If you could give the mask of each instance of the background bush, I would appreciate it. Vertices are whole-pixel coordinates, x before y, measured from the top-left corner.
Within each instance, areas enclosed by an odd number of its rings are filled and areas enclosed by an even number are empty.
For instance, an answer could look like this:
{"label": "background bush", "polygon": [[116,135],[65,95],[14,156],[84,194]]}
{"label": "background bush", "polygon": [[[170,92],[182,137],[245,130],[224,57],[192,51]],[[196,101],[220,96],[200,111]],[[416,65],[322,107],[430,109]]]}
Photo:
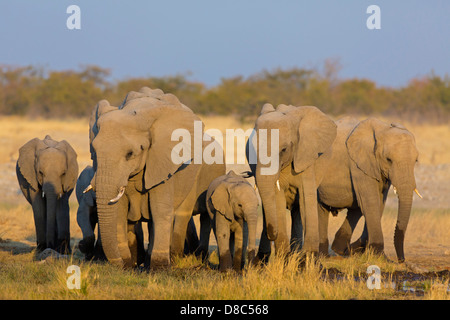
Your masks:
{"label": "background bush", "polygon": [[47,118],[80,117],[88,116],[97,102],[102,99],[108,99],[112,105],[120,105],[127,92],[147,86],[175,94],[181,101],[199,114],[208,115],[233,115],[242,118],[255,118],[264,103],[269,102],[275,106],[281,103],[297,105],[315,105],[326,113],[335,116],[343,114],[393,116],[416,122],[447,122],[450,118],[450,79],[447,75],[443,78],[432,72],[426,76],[411,79],[407,85],[399,88],[381,87],[369,79],[343,79],[338,76],[340,68],[339,62],[335,60],[326,60],[321,70],[300,68],[265,70],[247,77],[239,76],[221,79],[218,85],[209,87],[202,83],[190,80],[188,76],[180,74],[172,76],[131,78],[114,81],[109,80],[110,70],[91,65],[83,66],[79,70],[53,71],[31,66],[22,67],[0,66],[0,115],[11,115],[41,116]]}

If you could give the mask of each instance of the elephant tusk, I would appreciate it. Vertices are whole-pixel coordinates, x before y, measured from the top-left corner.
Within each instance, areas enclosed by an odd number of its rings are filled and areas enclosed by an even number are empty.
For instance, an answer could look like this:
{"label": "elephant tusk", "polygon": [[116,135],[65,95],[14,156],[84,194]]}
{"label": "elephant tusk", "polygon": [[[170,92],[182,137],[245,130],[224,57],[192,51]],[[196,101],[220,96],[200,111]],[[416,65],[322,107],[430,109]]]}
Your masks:
{"label": "elephant tusk", "polygon": [[395,195],[397,195],[397,189],[394,185],[393,187],[393,190]]}
{"label": "elephant tusk", "polygon": [[415,188],[414,191],[422,200],[423,198],[423,197],[419,192],[417,188]]}
{"label": "elephant tusk", "polygon": [[277,180],[276,183],[278,191],[281,191],[280,187],[279,180]]}
{"label": "elephant tusk", "polygon": [[125,191],[125,187],[122,186],[119,191],[118,195],[114,198],[109,201],[109,203],[113,203],[118,201],[123,195]]}
{"label": "elephant tusk", "polygon": [[83,194],[84,194],[88,192],[93,189],[93,186],[91,184],[86,188],[84,189]]}
{"label": "elephant tusk", "polygon": [[45,192],[43,190],[42,192],[42,198],[46,197],[45,196]]}

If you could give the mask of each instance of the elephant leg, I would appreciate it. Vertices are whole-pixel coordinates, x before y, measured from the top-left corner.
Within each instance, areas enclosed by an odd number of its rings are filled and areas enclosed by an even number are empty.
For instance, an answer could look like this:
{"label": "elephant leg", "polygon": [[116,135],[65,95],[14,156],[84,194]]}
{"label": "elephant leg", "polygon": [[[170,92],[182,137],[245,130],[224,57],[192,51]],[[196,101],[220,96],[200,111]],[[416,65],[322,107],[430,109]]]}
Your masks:
{"label": "elephant leg", "polygon": [[350,244],[350,248],[351,252],[364,252],[368,243],[368,232],[366,222],[364,225],[363,231],[359,239]]}
{"label": "elephant leg", "polygon": [[97,224],[97,238],[94,249],[94,253],[93,260],[95,260],[106,261],[107,259],[102,246],[102,241],[100,231],[100,225],[96,223],[98,223],[98,217],[97,213],[96,208],[91,208],[91,222],[94,229],[95,231],[95,224]]}
{"label": "elephant leg", "polygon": [[144,239],[144,235],[142,227],[142,222],[140,221],[135,225],[135,229],[134,231],[136,236],[137,244],[137,264],[138,266],[145,262],[145,257]]}
{"label": "elephant leg", "polygon": [[353,247],[350,243],[353,232],[356,226],[362,215],[360,208],[349,208],[347,214],[347,215],[340,228],[335,234],[335,238],[332,244],[332,250],[338,254],[346,256],[350,254],[353,250],[357,248],[358,246]]}
{"label": "elephant leg", "polygon": [[181,256],[183,253],[188,225],[192,215],[196,200],[194,199],[196,188],[192,188],[185,200],[181,204],[175,211],[174,215],[174,219],[173,232],[170,250],[171,256],[172,258],[176,256]]}
{"label": "elephant leg", "polygon": [[291,235],[290,246],[291,252],[296,252],[300,250],[301,250],[303,242],[303,227],[300,214],[300,211],[298,205],[294,205],[292,209],[291,210],[291,217],[292,221],[291,228]]}
{"label": "elephant leg", "polygon": [[358,172],[358,173],[352,176],[354,186],[357,200],[362,213],[364,215],[367,228],[368,238],[368,246],[374,249],[375,253],[383,253],[384,249],[384,240],[381,225],[381,214],[382,202],[379,191],[379,182],[374,179],[369,178]]}
{"label": "elephant leg", "polygon": [[285,195],[283,190],[276,192],[276,205],[277,211],[278,231],[278,235],[275,241],[275,249],[277,253],[286,254],[289,252],[289,239],[287,231],[287,221],[286,204],[286,200]]}
{"label": "elephant leg", "polygon": [[117,238],[119,251],[123,260],[125,267],[133,267],[134,265],[132,260],[132,256],[129,245],[128,236],[128,221],[127,217],[128,211],[128,201],[126,197],[122,197],[116,205],[118,205],[117,214]]}
{"label": "elephant leg", "polygon": [[233,243],[230,247],[231,237],[230,223],[225,217],[220,214],[216,214],[214,221],[215,225],[215,234],[218,247],[219,255],[219,271],[226,271],[232,267],[232,249]]}
{"label": "elephant leg", "polygon": [[303,225],[304,229],[304,241],[302,249],[307,252],[318,252],[319,248],[319,230],[318,211],[317,190],[317,186],[315,180],[315,172],[314,166],[311,166],[301,174],[301,188],[299,188],[299,205],[301,214],[305,217]]}
{"label": "elephant leg", "polygon": [[319,226],[319,254],[326,256],[330,255],[329,254],[328,249],[329,249],[328,230],[329,215],[329,211],[325,208],[322,205],[318,204]]}
{"label": "elephant leg", "polygon": [[208,257],[209,251],[208,253],[211,228],[211,219],[207,211],[204,212],[200,213],[200,240],[199,245],[196,250],[195,253],[197,256],[201,254],[202,259],[203,263]]}
{"label": "elephant leg", "polygon": [[138,254],[138,241],[137,236],[135,232],[135,230],[137,223],[128,223],[127,228],[127,234],[128,244],[131,256],[130,263],[133,266],[137,266]]}
{"label": "elephant leg", "polygon": [[[155,269],[170,266],[170,254],[172,238],[174,218],[173,197],[173,182],[169,179],[168,181],[155,187],[150,190],[150,202],[152,221],[153,239],[151,249],[151,254],[150,267]],[[181,241],[181,250],[184,243],[185,234]],[[184,228],[184,232],[186,231],[187,221]]]}
{"label": "elephant leg", "polygon": [[[242,229],[242,245],[241,264],[241,269],[243,269],[245,265],[246,260],[247,250],[249,243],[249,229],[247,221],[243,220]],[[251,262],[249,259],[249,263]]]}
{"label": "elephant leg", "polygon": [[65,193],[57,202],[56,218],[57,228],[57,246],[55,250],[63,254],[71,254],[70,237],[70,210],[68,201],[70,194]]}
{"label": "elephant leg", "polygon": [[152,219],[149,219],[148,223],[147,221],[148,235],[148,244],[147,251],[145,256],[144,267],[146,269],[150,269],[151,255],[153,249],[154,237],[154,232],[153,223]]}
{"label": "elephant leg", "polygon": [[81,230],[83,235],[83,239],[79,241],[78,246],[81,252],[85,254],[85,259],[91,260],[94,254],[95,239],[94,228],[91,222],[90,212],[90,208],[82,198],[79,204],[77,211],[77,222]]}
{"label": "elephant leg", "polygon": [[190,217],[188,224],[186,234],[184,249],[184,254],[186,255],[195,253],[199,245],[199,241],[196,229],[195,223],[192,216]]}
{"label": "elephant leg", "polygon": [[[364,228],[362,233],[359,239],[352,243],[350,246],[352,252],[364,252],[365,249],[368,243],[368,234],[367,225],[368,224],[364,223]],[[385,192],[380,194],[380,221],[382,216],[385,206],[385,202],[387,197],[388,189]],[[362,215],[360,211],[360,216]]]}
{"label": "elephant leg", "polygon": [[187,235],[187,231],[190,219],[191,212],[188,213],[187,211],[180,212],[178,209],[175,213],[173,228],[172,243],[171,241],[170,252],[171,258],[179,257],[183,255]]}
{"label": "elephant leg", "polygon": [[46,237],[46,206],[45,199],[41,197],[41,190],[34,195],[32,203],[32,207],[36,232],[37,252],[40,252],[47,248]]}
{"label": "elephant leg", "polygon": [[271,254],[271,243],[268,238],[267,234],[265,216],[264,211],[264,207],[263,210],[263,229],[260,237],[260,241],[258,249],[257,258],[257,260],[264,264],[268,264],[269,258]]}
{"label": "elephant leg", "polygon": [[231,225],[231,232],[233,232],[234,236],[234,246],[233,265],[233,269],[236,271],[240,271],[242,267],[242,263],[246,261],[242,259],[244,253],[243,252],[244,221],[241,219],[238,221],[234,221]]}

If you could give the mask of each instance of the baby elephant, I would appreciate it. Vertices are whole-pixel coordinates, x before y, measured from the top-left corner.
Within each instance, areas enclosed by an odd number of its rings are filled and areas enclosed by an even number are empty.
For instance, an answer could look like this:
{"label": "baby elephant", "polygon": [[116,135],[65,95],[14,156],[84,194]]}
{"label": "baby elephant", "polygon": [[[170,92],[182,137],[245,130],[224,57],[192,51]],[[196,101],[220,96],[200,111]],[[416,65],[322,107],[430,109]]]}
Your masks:
{"label": "baby elephant", "polygon": [[75,186],[78,174],[77,154],[71,146],[65,140],[58,142],[47,135],[43,141],[37,138],[32,139],[19,149],[19,155],[16,167],[16,173],[20,187],[26,199],[32,206],[35,224],[37,243],[37,254],[47,248],[53,249],[60,253],[70,253],[70,231],[69,198]]}
{"label": "baby elephant", "polygon": [[79,242],[78,247],[83,254],[84,252],[86,260],[99,259],[101,260],[106,258],[104,255],[99,238],[96,243],[94,231],[95,227],[98,222],[96,203],[95,191],[85,192],[90,184],[95,172],[93,166],[87,166],[80,174],[77,181],[76,188],[76,195],[79,206],[77,212],[77,222],[82,231],[83,239]]}
{"label": "baby elephant", "polygon": [[245,263],[245,253],[248,241],[248,260],[251,264],[255,256],[257,215],[258,200],[254,188],[242,177],[231,171],[226,175],[221,176],[212,181],[207,191],[206,199],[207,209],[211,219],[218,246],[219,254],[219,265],[220,271],[225,271],[233,267],[235,271],[241,270]]}

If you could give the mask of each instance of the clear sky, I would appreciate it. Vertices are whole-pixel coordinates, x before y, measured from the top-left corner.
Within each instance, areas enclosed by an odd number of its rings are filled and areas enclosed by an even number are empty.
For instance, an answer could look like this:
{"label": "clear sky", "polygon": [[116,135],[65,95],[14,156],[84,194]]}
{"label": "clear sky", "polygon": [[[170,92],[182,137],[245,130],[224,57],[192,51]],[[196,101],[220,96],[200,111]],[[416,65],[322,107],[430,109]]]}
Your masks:
{"label": "clear sky", "polygon": [[[247,76],[265,69],[300,67],[320,67],[326,58],[340,59],[342,67],[340,77],[369,78],[383,86],[405,86],[411,78],[429,74],[432,70],[439,75],[450,74],[450,0],[419,1],[415,0],[313,0],[308,1],[294,0],[221,0],[158,1],[142,0],[80,0],[0,0],[0,64],[42,66],[52,70],[78,69],[81,65],[94,64],[111,70],[113,79],[143,76],[160,76],[190,73],[189,78],[213,85],[219,83],[221,78],[240,75]],[[81,30],[69,30],[65,24],[70,14],[66,13],[67,6],[77,4],[81,10]],[[370,14],[366,13],[367,7],[374,4],[381,8],[381,30],[370,30],[365,26]]]}

